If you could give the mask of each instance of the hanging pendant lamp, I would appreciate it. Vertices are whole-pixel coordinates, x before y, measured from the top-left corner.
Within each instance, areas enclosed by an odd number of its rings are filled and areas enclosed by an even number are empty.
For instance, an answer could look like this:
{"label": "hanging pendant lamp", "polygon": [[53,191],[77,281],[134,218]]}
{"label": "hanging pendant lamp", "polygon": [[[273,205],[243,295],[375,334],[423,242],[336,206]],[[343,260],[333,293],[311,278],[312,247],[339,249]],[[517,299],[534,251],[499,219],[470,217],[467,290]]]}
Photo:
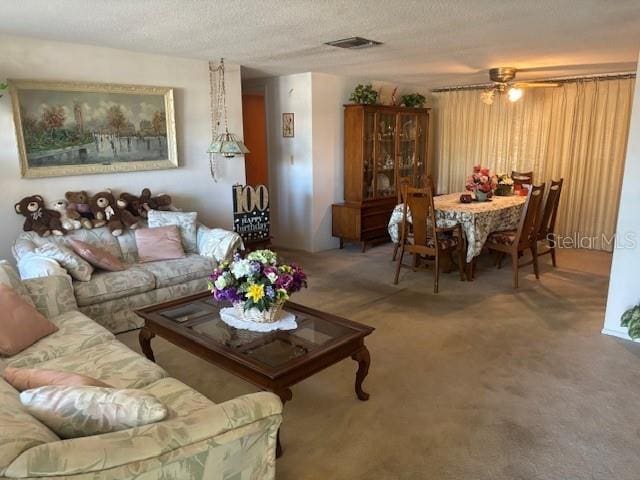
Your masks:
{"label": "hanging pendant lamp", "polygon": [[[216,67],[213,62],[209,62],[210,84],[211,118],[211,133],[212,141],[207,151],[209,153],[210,161],[211,174],[214,180],[218,180],[217,172],[216,157],[220,155],[227,158],[232,158],[238,155],[243,155],[251,152],[235,134],[229,132],[226,103],[225,72],[223,59],[221,59],[219,65]],[[224,132],[220,132],[221,116],[223,121]],[[213,79],[217,73],[217,82]]]}

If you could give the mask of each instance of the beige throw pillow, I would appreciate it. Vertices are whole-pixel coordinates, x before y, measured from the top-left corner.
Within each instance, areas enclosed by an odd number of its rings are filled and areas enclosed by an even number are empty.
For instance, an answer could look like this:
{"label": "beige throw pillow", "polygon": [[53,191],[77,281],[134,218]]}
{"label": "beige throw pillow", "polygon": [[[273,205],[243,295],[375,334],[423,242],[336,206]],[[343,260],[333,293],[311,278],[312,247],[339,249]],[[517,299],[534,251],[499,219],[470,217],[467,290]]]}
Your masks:
{"label": "beige throw pillow", "polygon": [[5,367],[2,377],[18,391],[22,391],[37,388],[44,386],[91,386],[111,388],[111,386],[94,378],[74,373],[54,370],[33,368],[21,368]]}
{"label": "beige throw pillow", "polygon": [[58,328],[50,322],[30,304],[10,287],[0,283],[0,319],[0,355],[12,356],[32,345],[42,338],[56,332]]}
{"label": "beige throw pillow", "polygon": [[167,417],[168,409],[156,397],[141,390],[104,388],[89,386],[72,387],[47,386],[24,391],[20,395],[20,401],[30,413],[62,438],[73,438],[107,433],[131,428],[160,421]]}
{"label": "beige throw pillow", "polygon": [[178,229],[175,225],[154,228],[138,229],[135,232],[136,245],[138,250],[138,259],[140,263],[162,260],[166,260],[179,258],[183,258],[185,254]]}
{"label": "beige throw pillow", "polygon": [[75,279],[81,281],[90,281],[92,273],[94,269],[89,263],[70,249],[64,246],[51,243],[46,243],[35,250],[35,254],[56,260],[60,265],[68,271],[69,275]]}
{"label": "beige throw pillow", "polygon": [[122,261],[118,258],[103,249],[85,242],[75,239],[70,239],[69,244],[72,248],[74,252],[95,267],[108,271],[122,271],[126,268]]}

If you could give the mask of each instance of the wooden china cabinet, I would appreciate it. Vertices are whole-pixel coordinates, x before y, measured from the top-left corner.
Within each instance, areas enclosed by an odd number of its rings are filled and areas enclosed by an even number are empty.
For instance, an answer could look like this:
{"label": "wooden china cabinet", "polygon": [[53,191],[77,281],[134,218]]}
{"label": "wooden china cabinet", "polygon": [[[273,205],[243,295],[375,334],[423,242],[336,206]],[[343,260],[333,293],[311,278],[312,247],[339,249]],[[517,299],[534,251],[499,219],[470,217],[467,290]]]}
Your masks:
{"label": "wooden china cabinet", "polygon": [[397,202],[398,178],[409,177],[414,186],[420,186],[427,171],[427,149],[429,122],[429,109],[374,105],[344,105],[344,203],[332,204],[332,235],[340,238],[340,249],[346,240],[361,242],[363,253],[368,243],[388,240],[387,225],[394,207]]}

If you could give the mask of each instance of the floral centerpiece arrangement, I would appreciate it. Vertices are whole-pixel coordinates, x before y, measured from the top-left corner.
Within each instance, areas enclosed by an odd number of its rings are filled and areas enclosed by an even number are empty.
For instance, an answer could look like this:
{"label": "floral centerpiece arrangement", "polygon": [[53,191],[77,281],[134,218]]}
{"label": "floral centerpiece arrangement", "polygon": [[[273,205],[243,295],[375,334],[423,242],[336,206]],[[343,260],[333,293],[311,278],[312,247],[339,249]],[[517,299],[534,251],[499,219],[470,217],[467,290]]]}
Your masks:
{"label": "floral centerpiece arrangement", "polygon": [[295,264],[279,264],[276,253],[270,250],[257,250],[250,253],[243,258],[237,253],[230,262],[223,262],[213,273],[209,278],[209,287],[217,301],[227,301],[232,303],[239,317],[246,321],[269,323],[276,321],[276,315],[290,295],[307,286],[306,276],[301,267]]}
{"label": "floral centerpiece arrangement", "polygon": [[481,201],[485,201],[492,192],[495,187],[495,177],[491,176],[490,169],[477,165],[473,167],[473,173],[466,179],[466,189],[475,193],[476,195],[476,200]]}
{"label": "floral centerpiece arrangement", "polygon": [[511,194],[514,183],[513,179],[507,174],[502,174],[495,177],[496,188],[495,189],[495,194],[499,196],[507,196]]}

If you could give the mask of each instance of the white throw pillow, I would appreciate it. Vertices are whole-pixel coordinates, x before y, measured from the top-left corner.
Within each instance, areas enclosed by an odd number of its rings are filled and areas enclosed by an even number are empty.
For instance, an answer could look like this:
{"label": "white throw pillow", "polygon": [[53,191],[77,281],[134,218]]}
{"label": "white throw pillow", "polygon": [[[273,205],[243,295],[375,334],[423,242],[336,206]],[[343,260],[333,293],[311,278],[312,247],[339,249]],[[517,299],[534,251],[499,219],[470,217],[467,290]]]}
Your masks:
{"label": "white throw pillow", "polygon": [[196,223],[197,217],[197,212],[182,212],[166,211],[150,210],[148,213],[148,228],[176,225],[180,232],[183,245],[185,252],[190,253],[197,253],[197,227]]}
{"label": "white throw pillow", "polygon": [[46,386],[24,391],[20,394],[20,400],[29,413],[46,425],[61,438],[75,438],[118,431],[160,421],[167,417],[169,409],[154,396],[141,390],[108,388],[89,386],[71,387]]}
{"label": "white throw pillow", "polygon": [[73,278],[80,281],[89,281],[94,270],[93,266],[69,248],[61,245],[57,245],[53,243],[47,243],[37,248],[34,253],[39,256],[56,260],[62,267],[66,269]]}

